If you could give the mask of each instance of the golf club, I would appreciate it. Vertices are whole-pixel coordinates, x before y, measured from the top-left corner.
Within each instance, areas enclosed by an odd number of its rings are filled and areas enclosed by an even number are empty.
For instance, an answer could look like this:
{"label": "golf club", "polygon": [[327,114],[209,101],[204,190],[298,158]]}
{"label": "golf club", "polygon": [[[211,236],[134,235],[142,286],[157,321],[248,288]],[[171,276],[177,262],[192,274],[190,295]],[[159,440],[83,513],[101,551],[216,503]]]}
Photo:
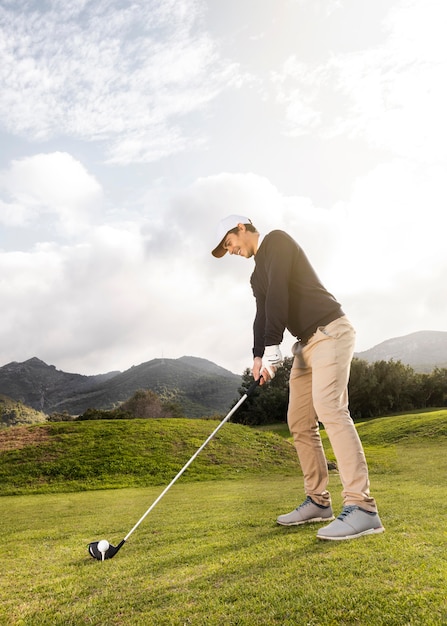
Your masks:
{"label": "golf club", "polygon": [[243,403],[254,391],[260,383],[261,377],[252,383],[245,393],[211,434],[178,473],[152,504],[149,508],[117,546],[114,546],[107,541],[103,539],[99,541],[91,542],[88,546],[88,550],[91,556],[96,559],[102,561],[114,557],[121,548],[146,517],[164,496],[190,465],[221,428],[232,416]]}

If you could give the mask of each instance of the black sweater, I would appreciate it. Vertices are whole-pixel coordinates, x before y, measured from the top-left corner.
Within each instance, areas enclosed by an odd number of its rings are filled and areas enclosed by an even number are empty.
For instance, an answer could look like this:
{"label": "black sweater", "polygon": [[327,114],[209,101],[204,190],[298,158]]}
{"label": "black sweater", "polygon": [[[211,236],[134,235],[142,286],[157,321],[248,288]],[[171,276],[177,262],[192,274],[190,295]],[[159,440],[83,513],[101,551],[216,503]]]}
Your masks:
{"label": "black sweater", "polygon": [[256,302],[256,315],[253,326],[254,334],[253,356],[262,358],[265,346],[281,344],[286,327],[292,335],[305,342],[318,328],[343,315],[340,305],[330,293],[323,286],[301,247],[286,233],[276,229],[264,237],[255,257],[255,269],[250,280]]}

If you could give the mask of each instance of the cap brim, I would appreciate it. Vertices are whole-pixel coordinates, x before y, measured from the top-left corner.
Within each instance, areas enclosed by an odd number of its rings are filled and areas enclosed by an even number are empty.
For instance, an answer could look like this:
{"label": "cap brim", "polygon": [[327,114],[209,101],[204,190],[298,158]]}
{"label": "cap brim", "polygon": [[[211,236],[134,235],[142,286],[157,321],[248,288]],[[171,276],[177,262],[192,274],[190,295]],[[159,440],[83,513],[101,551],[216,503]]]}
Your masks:
{"label": "cap brim", "polygon": [[227,252],[223,245],[224,239],[225,241],[226,233],[225,235],[217,246],[212,250],[212,254],[215,258],[219,258],[223,257],[226,253]]}
{"label": "cap brim", "polygon": [[224,247],[220,244],[212,251],[212,255],[216,258],[220,258],[223,257],[226,253],[227,252]]}

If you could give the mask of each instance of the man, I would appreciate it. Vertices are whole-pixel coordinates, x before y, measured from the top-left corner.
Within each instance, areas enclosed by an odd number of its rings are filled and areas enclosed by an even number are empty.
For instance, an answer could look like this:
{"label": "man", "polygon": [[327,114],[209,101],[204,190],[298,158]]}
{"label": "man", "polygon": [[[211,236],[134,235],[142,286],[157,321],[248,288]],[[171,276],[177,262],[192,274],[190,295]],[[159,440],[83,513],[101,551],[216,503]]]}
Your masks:
{"label": "man", "polygon": [[[254,257],[255,268],[250,280],[256,302],[256,314],[254,322],[253,375],[255,379],[262,377],[261,384],[272,379],[278,366],[282,363],[280,346],[286,327],[297,340],[292,349],[294,357],[289,386],[289,403],[287,419],[303,472],[306,500],[293,511],[278,517],[277,523],[288,526],[316,522],[332,522],[318,531],[317,538],[324,540],[342,540],[384,532],[374,498],[370,495],[368,470],[363,448],[348,409],[348,382],[355,341],[355,331],[335,298],[325,289],[300,246],[286,232],[275,230],[262,237],[247,217],[239,215],[230,215],[219,223],[212,256],[219,258],[227,253],[248,258]],[[323,423],[335,455],[343,488],[343,511],[334,521],[330,494],[327,489],[329,478],[326,458],[320,437],[318,421]]]}

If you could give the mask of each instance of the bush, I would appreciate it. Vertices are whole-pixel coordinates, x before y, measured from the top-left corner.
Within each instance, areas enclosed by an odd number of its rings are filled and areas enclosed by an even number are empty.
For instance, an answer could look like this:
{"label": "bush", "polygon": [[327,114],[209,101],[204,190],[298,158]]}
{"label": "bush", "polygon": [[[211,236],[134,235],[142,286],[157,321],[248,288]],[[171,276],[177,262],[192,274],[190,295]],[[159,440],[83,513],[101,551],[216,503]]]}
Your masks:
{"label": "bush", "polygon": [[153,418],[182,417],[182,411],[180,406],[174,402],[170,401],[163,401],[157,394],[150,390],[137,390],[133,396],[124,402],[118,407],[113,409],[107,410],[92,408],[88,409],[76,419],[81,420],[121,419],[143,418]]}

